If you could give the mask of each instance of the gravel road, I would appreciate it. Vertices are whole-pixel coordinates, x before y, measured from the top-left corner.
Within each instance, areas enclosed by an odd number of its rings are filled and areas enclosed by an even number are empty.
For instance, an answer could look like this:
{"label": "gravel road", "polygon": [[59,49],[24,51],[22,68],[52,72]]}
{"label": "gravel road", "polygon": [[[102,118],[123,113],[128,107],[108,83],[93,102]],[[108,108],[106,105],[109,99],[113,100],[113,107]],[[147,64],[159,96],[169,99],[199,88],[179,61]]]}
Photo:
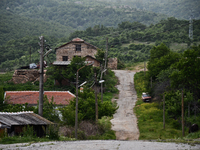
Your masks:
{"label": "gravel road", "polygon": [[119,91],[119,99],[116,100],[119,107],[117,111],[114,115],[112,120],[111,121],[112,125],[112,130],[116,131],[116,139],[119,140],[138,140],[139,136],[139,131],[137,125],[137,119],[134,113],[133,114],[133,109],[137,100],[137,96],[136,92],[134,88],[134,82],[133,80],[135,72],[128,71],[124,70],[114,70],[115,74],[118,78],[120,83],[117,87]]}
{"label": "gravel road", "polygon": [[58,142],[53,142],[35,143],[31,144],[27,143],[20,144],[0,145],[0,149],[3,150],[176,150],[189,149],[198,150],[200,149],[200,145],[191,146],[191,145],[186,144],[166,143],[156,142],[140,141],[134,140],[136,141],[123,141],[111,140],[107,141],[97,140],[99,141],[93,140],[95,141],[78,141]]}

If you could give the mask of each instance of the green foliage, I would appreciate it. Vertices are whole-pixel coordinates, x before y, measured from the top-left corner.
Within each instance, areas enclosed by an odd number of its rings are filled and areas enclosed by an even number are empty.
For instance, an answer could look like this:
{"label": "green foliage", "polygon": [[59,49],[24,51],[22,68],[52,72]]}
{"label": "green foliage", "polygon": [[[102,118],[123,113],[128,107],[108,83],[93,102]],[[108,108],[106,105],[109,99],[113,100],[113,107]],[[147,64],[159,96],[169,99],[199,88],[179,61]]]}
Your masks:
{"label": "green foliage", "polygon": [[181,131],[180,129],[176,129],[173,127],[176,125],[171,123],[175,121],[173,119],[169,119],[166,113],[166,120],[165,129],[163,129],[163,118],[162,109],[161,111],[158,107],[158,104],[154,103],[143,103],[139,105],[137,104],[136,103],[135,111],[138,118],[138,123],[140,134],[139,140],[140,139],[170,139],[180,137],[182,132]]}
{"label": "green foliage", "polygon": [[[88,90],[89,89],[84,89],[83,93],[79,93],[78,110],[78,119],[79,121],[84,120],[92,120],[94,121],[96,116],[95,115],[95,98],[94,91]],[[76,102],[74,98],[74,100],[69,102],[71,103],[67,106],[60,109],[61,112],[63,117],[63,122],[69,125],[74,126],[75,120],[75,110]],[[115,112],[117,108],[116,106],[113,106],[111,102],[106,101],[102,103],[101,102],[98,96],[98,117],[100,118],[104,116],[112,116]]]}
{"label": "green foliage", "polygon": [[177,90],[179,91],[173,92],[175,91],[167,92],[165,95],[165,103],[166,111],[170,116],[175,117],[180,117],[181,113],[181,91]]}
{"label": "green foliage", "polygon": [[[53,97],[49,100],[46,95],[44,95],[43,100],[43,117],[50,121],[54,122],[58,122],[60,121],[58,111],[56,109],[56,105],[54,101],[54,98]],[[38,100],[38,104],[35,110],[34,109],[34,113],[38,113],[39,106],[39,102]]]}
{"label": "green foliage", "polygon": [[0,87],[0,106],[4,105],[3,104],[4,98],[4,92],[3,87]]}
{"label": "green foliage", "polygon": [[151,51],[150,60],[149,60],[147,68],[148,68],[149,77],[153,77],[151,78],[156,79],[156,77],[162,70],[166,70],[173,64],[179,60],[180,56],[179,54],[174,52],[170,52],[170,49],[168,48],[163,44],[162,44],[158,46],[153,48]]}
{"label": "green foliage", "polygon": [[47,136],[48,136],[50,140],[59,140],[59,133],[58,135],[59,130],[59,126],[55,125],[49,125],[48,127]]}
{"label": "green foliage", "polygon": [[28,111],[33,111],[36,109],[34,107],[28,106],[28,103],[24,104],[16,104],[14,105],[5,103],[2,105],[0,105],[1,109],[0,111],[3,112],[13,112]]}
{"label": "green foliage", "polygon": [[200,90],[199,87],[200,81],[199,77],[200,71],[199,67],[200,63],[200,59],[197,58],[200,56],[200,45],[196,47],[194,47],[191,49],[186,50],[183,54],[183,56],[178,62],[173,65],[173,68],[177,70],[171,74],[172,83],[173,87],[183,88],[191,91],[194,95],[196,99],[200,99],[200,95],[198,91]]}
{"label": "green foliage", "polygon": [[112,125],[110,121],[112,118],[113,117],[103,116],[102,118],[98,120],[98,122],[99,126],[103,129],[104,133],[105,134],[100,135],[97,139],[105,140],[109,140],[113,139],[114,141],[116,138],[115,133],[112,129],[111,131],[111,125]]}
{"label": "green foliage", "polygon": [[23,127],[21,135],[24,137],[28,138],[29,139],[36,137],[36,135],[34,131],[33,126],[28,126],[30,125]]}
{"label": "green foliage", "polygon": [[[105,53],[103,50],[99,49],[97,49],[97,54],[95,55],[96,59],[102,63],[104,58],[105,56],[104,57]],[[102,65],[103,65],[104,64],[102,64]]]}
{"label": "green foliage", "polygon": [[142,71],[138,72],[134,75],[134,81],[135,89],[137,92],[137,96],[140,97],[141,97],[143,92],[148,92],[149,91],[148,86],[148,80],[146,80],[146,78],[144,76],[144,72]]}
{"label": "green foliage", "polygon": [[117,93],[118,91],[118,89],[114,86],[116,85],[118,81],[114,73],[114,72],[109,69],[108,69],[104,78],[106,82],[105,81],[106,87],[105,86],[106,90],[107,91],[113,93]]}

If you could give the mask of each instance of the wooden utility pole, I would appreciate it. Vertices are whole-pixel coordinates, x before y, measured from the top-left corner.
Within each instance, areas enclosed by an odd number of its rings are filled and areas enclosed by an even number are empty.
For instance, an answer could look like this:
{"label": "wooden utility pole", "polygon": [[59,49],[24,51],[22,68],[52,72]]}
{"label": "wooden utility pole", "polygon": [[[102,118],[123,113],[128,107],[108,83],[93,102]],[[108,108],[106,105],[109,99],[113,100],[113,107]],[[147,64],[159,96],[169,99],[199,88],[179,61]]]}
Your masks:
{"label": "wooden utility pole", "polygon": [[[101,101],[103,104],[103,83],[101,83]],[[100,82],[102,80],[103,68],[103,64],[101,67],[101,73]]]}
{"label": "wooden utility pole", "polygon": [[76,104],[75,119],[75,138],[77,139],[78,138],[77,134],[78,124],[78,83],[79,71],[85,67],[91,65],[93,65],[93,63],[88,63],[90,64],[87,64],[78,69],[76,75]]}
{"label": "wooden utility pole", "polygon": [[94,68],[95,70],[95,110],[96,118],[96,122],[98,122],[98,105],[97,92],[97,79],[96,68]]}
{"label": "wooden utility pole", "polygon": [[144,77],[146,74],[146,62],[144,60]]}
{"label": "wooden utility pole", "polygon": [[107,55],[108,51],[108,38],[106,38],[106,46],[105,59],[105,64],[104,69],[106,69],[107,61],[107,57],[108,53]]}
{"label": "wooden utility pole", "polygon": [[43,72],[44,74],[43,67],[43,62],[44,56],[43,58],[44,48],[44,38],[42,35],[40,38],[40,53],[39,51],[40,55],[40,77],[39,92],[39,109],[38,111],[40,112],[38,112],[40,116],[43,116]]}
{"label": "wooden utility pole", "polygon": [[182,91],[182,136],[185,136],[184,127],[184,98],[183,89]]}
{"label": "wooden utility pole", "polygon": [[78,122],[78,71],[80,70],[77,70],[76,77],[76,106],[75,119],[75,137],[77,140],[77,136]]}
{"label": "wooden utility pole", "polygon": [[163,127],[165,130],[165,94],[163,94]]}

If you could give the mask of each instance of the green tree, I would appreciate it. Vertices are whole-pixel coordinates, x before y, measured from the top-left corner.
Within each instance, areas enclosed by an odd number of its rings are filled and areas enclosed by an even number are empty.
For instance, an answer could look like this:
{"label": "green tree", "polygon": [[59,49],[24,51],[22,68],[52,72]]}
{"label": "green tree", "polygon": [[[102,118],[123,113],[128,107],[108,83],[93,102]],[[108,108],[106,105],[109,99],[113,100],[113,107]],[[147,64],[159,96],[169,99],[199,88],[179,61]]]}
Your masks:
{"label": "green tree", "polygon": [[[53,122],[58,122],[60,121],[58,111],[56,109],[56,105],[54,101],[54,100],[53,96],[51,99],[48,99],[46,95],[44,95],[43,102],[43,117]],[[39,106],[39,102],[38,100],[38,104],[35,110],[33,111],[36,113],[38,113]]]}
{"label": "green tree", "polygon": [[[148,68],[148,72],[150,77],[152,77],[155,81],[157,74],[158,76],[159,72],[166,69],[173,63],[174,59],[176,60],[177,54],[171,52],[170,54],[170,49],[165,45],[162,43],[161,45],[153,47],[150,51],[150,57],[147,68]],[[167,60],[168,58],[171,59],[172,62],[171,62]],[[174,57],[171,56],[174,55]],[[165,64],[166,63],[168,64]]]}
{"label": "green tree", "polygon": [[200,67],[199,69],[200,63],[200,58],[199,60],[200,54],[200,45],[196,47],[194,47],[185,51],[184,52],[183,56],[178,62],[173,65],[173,68],[177,70],[173,72],[171,76],[172,82],[172,86],[178,88],[182,88],[187,89],[187,90],[192,92],[196,98],[196,99],[200,99],[200,92],[199,94],[200,86],[200,77],[199,79],[200,71]]}

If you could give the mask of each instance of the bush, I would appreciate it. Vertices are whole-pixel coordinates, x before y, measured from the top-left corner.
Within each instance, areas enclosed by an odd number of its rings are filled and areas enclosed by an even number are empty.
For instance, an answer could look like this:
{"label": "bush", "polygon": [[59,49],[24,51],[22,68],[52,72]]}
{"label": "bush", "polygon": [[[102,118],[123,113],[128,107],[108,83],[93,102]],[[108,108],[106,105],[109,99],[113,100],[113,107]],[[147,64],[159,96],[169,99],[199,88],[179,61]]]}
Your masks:
{"label": "bush", "polygon": [[21,135],[24,137],[28,138],[29,139],[36,137],[36,135],[34,131],[33,126],[28,126],[30,125],[23,127]]}
{"label": "bush", "polygon": [[49,125],[48,129],[48,133],[47,136],[49,136],[49,139],[54,140],[59,140],[59,136],[58,132],[59,130],[59,126],[55,125]]}
{"label": "bush", "polygon": [[[88,120],[95,121],[96,116],[95,115],[95,96],[93,91],[88,89],[84,89],[83,93],[80,93],[79,95],[78,108],[78,118],[79,122],[82,120]],[[76,105],[76,101],[75,99],[71,101],[69,105],[65,107],[60,109],[61,112],[63,117],[63,121],[64,123],[69,125],[74,126],[75,122],[75,113]],[[104,116],[111,116],[114,114],[117,109],[118,108],[111,103],[113,102],[110,102],[106,101],[102,103],[100,100],[100,97],[98,97],[98,118],[100,118]]]}

